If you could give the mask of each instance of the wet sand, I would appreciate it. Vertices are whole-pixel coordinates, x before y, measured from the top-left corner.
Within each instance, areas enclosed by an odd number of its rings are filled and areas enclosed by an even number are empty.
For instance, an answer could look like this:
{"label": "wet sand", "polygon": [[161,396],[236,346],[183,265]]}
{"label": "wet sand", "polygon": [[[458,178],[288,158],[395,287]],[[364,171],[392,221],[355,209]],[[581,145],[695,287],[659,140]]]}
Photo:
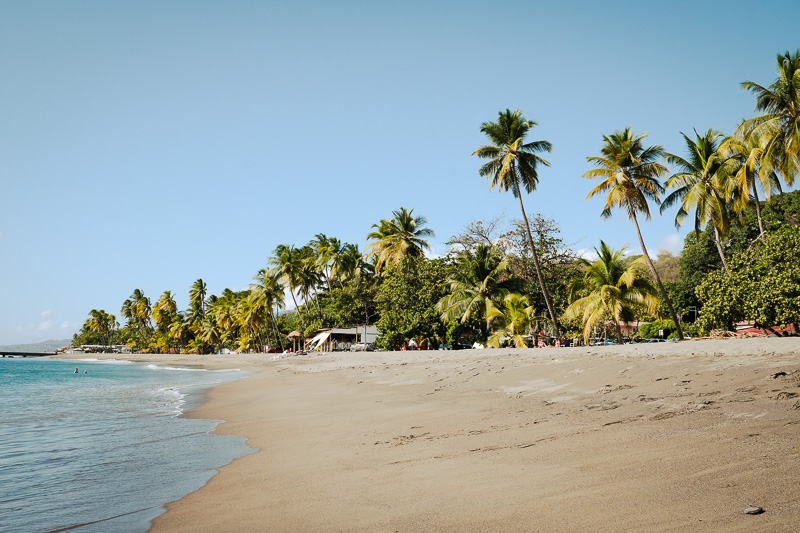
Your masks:
{"label": "wet sand", "polygon": [[[299,356],[274,361],[269,355],[182,356],[144,355],[125,358],[179,364],[203,363],[210,368],[239,368],[253,372],[249,378],[213,388],[206,403],[188,416],[226,420],[216,432],[246,436],[259,452],[235,460],[199,490],[172,504],[153,524],[152,532],[241,531],[597,531],[792,531],[800,520],[800,338],[690,341],[618,347],[355,353]],[[744,514],[751,505],[764,508],[763,515]]]}

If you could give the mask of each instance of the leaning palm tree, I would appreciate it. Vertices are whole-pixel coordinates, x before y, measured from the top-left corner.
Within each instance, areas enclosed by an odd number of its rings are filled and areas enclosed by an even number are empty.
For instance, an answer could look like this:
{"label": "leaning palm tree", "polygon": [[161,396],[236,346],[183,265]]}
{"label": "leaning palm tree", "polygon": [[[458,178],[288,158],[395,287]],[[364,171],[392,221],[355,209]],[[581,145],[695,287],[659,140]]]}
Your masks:
{"label": "leaning palm tree", "polygon": [[498,255],[492,246],[482,244],[477,247],[474,252],[467,250],[459,254],[453,267],[445,280],[450,292],[436,304],[436,309],[445,323],[458,319],[462,324],[475,317],[483,321],[492,302],[501,302],[509,292],[521,289],[521,280],[508,278],[508,261]]}
{"label": "leaning palm tree", "polygon": [[535,316],[534,309],[530,305],[527,297],[514,293],[508,293],[499,304],[489,302],[486,314],[487,322],[492,328],[493,332],[489,339],[488,344],[493,347],[499,347],[507,339],[518,348],[524,348],[528,346],[526,336],[530,334],[531,327],[534,323],[546,319],[540,316]]}
{"label": "leaning palm tree", "polygon": [[603,136],[604,145],[601,149],[601,157],[587,157],[588,161],[599,167],[582,174],[586,178],[603,178],[602,182],[587,195],[586,199],[607,192],[605,205],[601,214],[604,219],[610,217],[612,208],[617,207],[625,211],[634,224],[643,254],[652,275],[656,281],[660,292],[667,305],[678,332],[679,338],[683,340],[683,333],[676,312],[648,253],[640,231],[636,213],[641,211],[649,221],[650,215],[648,198],[659,204],[659,193],[665,192],[657,178],[667,172],[667,168],[656,161],[665,155],[662,146],[643,147],[643,140],[647,134],[636,136],[629,127],[610,136]]}
{"label": "leaning palm tree", "polygon": [[766,139],[761,164],[765,173],[778,172],[788,185],[792,184],[800,166],[800,49],[793,54],[789,52],[777,56],[778,78],[767,88],[750,81],[742,82],[741,87],[756,95],[756,111],[765,113],[745,121],[747,129],[753,129],[758,136]]}
{"label": "leaning palm tree", "polygon": [[695,131],[695,140],[682,133],[686,144],[687,159],[670,153],[666,155],[666,160],[680,170],[668,178],[665,183],[666,188],[671,191],[664,199],[660,207],[661,212],[679,201],[680,206],[675,219],[675,227],[679,228],[693,209],[695,231],[699,232],[704,225],[709,224],[713,227],[717,249],[725,269],[728,270],[727,261],[722,247],[721,236],[727,235],[730,229],[730,199],[733,193],[732,166],[733,160],[726,157],[720,146],[721,133],[710,129],[702,136]]}
{"label": "leaning palm tree", "polygon": [[375,241],[365,249],[365,256],[376,256],[375,268],[378,272],[386,265],[399,263],[404,257],[423,257],[426,250],[430,250],[430,246],[425,239],[429,237],[434,237],[435,233],[431,229],[421,227],[427,224],[427,219],[422,216],[413,217],[413,209],[409,210],[401,206],[398,210],[393,211],[393,218],[389,220],[383,219],[378,223],[371,226],[376,230],[367,235],[367,239]]}
{"label": "leaning palm tree", "polygon": [[552,147],[550,142],[543,140],[524,143],[525,136],[537,123],[523,118],[521,110],[499,112],[497,123],[487,122],[482,124],[481,132],[487,135],[492,144],[481,147],[471,154],[490,161],[480,167],[479,174],[488,178],[491,191],[496,184],[501,192],[511,190],[514,197],[518,199],[538,279],[553,326],[555,336],[559,335],[558,324],[552,303],[544,281],[521,195],[522,189],[529,193],[533,191],[538,183],[537,167],[541,165],[550,166],[548,162],[536,154],[551,151]]}
{"label": "leaning palm tree", "polygon": [[644,273],[646,262],[643,255],[628,263],[623,254],[627,247],[615,251],[610,249],[605,242],[600,240],[600,249],[595,248],[598,259],[592,262],[585,259],[579,259],[576,265],[585,267],[584,276],[571,281],[568,287],[571,303],[565,312],[565,317],[569,319],[580,318],[584,325],[584,340],[587,344],[594,327],[602,323],[609,317],[614,318],[618,343],[623,344],[620,322],[632,322],[636,310],[642,308],[649,313],[655,313],[659,303],[657,290]]}

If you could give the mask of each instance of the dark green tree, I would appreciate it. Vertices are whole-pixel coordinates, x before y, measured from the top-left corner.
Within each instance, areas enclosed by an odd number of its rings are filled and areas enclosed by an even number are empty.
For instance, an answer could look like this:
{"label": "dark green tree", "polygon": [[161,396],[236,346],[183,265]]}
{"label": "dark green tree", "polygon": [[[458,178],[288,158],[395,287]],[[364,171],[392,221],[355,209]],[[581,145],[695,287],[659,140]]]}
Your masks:
{"label": "dark green tree", "polygon": [[445,268],[440,260],[429,260],[422,258],[407,257],[398,264],[390,264],[386,269],[383,282],[378,290],[376,304],[380,319],[376,324],[380,333],[378,344],[382,349],[397,349],[405,342],[411,339],[431,340],[444,338],[446,329],[435,308],[436,303],[445,295]]}
{"label": "dark green tree", "polygon": [[788,227],[768,235],[766,245],[758,244],[733,256],[728,276],[718,271],[707,275],[697,289],[697,293],[704,306],[699,320],[702,326],[708,329],[723,328],[730,329],[734,323],[744,320],[754,321],[757,327],[764,328],[779,325],[800,323],[800,227]]}

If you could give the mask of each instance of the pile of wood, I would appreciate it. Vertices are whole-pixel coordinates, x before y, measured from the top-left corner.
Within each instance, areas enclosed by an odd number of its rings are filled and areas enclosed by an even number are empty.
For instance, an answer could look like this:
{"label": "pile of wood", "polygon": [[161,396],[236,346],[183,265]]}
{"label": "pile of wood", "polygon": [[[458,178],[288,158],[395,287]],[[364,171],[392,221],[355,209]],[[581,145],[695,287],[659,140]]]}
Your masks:
{"label": "pile of wood", "polygon": [[735,332],[722,330],[712,330],[709,334],[707,338],[714,339],[743,338],[754,338],[765,337],[764,333],[757,331],[748,330],[748,331]]}

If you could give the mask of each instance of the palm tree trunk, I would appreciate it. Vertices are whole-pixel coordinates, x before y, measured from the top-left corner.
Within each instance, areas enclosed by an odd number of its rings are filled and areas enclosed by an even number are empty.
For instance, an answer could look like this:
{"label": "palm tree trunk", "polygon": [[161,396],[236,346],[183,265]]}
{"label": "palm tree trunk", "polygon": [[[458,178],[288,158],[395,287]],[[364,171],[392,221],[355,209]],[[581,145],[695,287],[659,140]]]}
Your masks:
{"label": "palm tree trunk", "polygon": [[303,313],[300,312],[294,293],[292,288],[290,286],[290,293],[295,306],[295,310],[297,313],[301,318],[301,322],[305,323],[304,322],[304,318]]}
{"label": "palm tree trunk", "polygon": [[662,296],[667,304],[670,314],[677,329],[679,340],[683,340],[684,336],[680,323],[671,301],[666,291],[650,257],[645,246],[634,210],[629,201],[629,214],[634,223],[642,250],[644,256],[652,274],[655,279]]}
{"label": "palm tree trunk", "polygon": [[754,179],[753,186],[753,192],[757,217],[760,231],[760,236],[762,243],[766,244],[766,238],[765,231],[761,214],[759,198],[758,197],[756,184]]}
{"label": "palm tree trunk", "polygon": [[619,320],[618,321],[615,316],[615,325],[617,340],[619,345],[623,345],[623,340],[621,328]]}
{"label": "palm tree trunk", "polygon": [[717,249],[722,261],[725,271],[728,272],[728,265],[721,244],[720,235],[718,230],[716,226],[714,225],[715,238]]}
{"label": "palm tree trunk", "polygon": [[528,220],[524,208],[521,196],[518,189],[516,190],[519,201],[526,232],[534,261],[534,264],[538,279],[553,325],[553,333],[556,338],[560,336],[558,323],[552,306],[548,292],[545,286],[540,267],[538,255],[535,248],[532,237]]}
{"label": "palm tree trunk", "polygon": [[269,313],[271,320],[272,318],[273,327],[275,331],[276,337],[277,342],[281,345],[281,350],[285,349],[283,344],[279,329],[278,328],[276,319],[273,313],[271,308],[270,307]]}

